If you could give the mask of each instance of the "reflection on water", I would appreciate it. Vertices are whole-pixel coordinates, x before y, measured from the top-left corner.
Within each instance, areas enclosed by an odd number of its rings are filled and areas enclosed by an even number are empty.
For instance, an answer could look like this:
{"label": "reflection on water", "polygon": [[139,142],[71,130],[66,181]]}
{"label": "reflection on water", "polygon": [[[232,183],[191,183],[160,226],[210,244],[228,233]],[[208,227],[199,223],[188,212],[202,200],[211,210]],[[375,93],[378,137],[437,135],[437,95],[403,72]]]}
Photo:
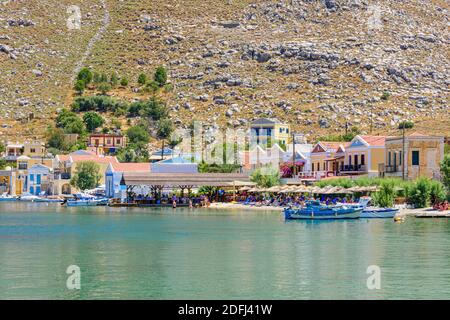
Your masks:
{"label": "reflection on water", "polygon": [[[0,299],[32,298],[81,299],[112,298],[123,299],[306,299],[450,298],[450,228],[448,220],[416,220],[411,218],[401,225],[389,220],[307,221],[293,221],[285,222],[281,213],[224,211],[214,210],[115,208],[67,208],[52,204],[0,203]],[[81,268],[81,290],[66,289],[67,267],[74,264]],[[370,265],[381,266],[381,290],[368,290],[366,269]]]}

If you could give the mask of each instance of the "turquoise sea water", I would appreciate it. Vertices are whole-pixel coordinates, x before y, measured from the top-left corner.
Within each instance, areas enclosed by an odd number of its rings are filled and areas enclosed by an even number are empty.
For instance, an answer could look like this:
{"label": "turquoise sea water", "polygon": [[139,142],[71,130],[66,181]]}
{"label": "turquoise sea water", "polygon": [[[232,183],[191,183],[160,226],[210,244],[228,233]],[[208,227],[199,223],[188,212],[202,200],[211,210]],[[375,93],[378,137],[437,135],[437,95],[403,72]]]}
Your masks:
{"label": "turquoise sea water", "polygon": [[[66,208],[55,204],[0,203],[0,299],[203,299],[409,299],[450,298],[450,220],[408,218],[405,223],[396,224],[391,219],[317,222],[293,221],[285,222],[281,212],[239,211],[132,208]],[[368,265],[378,265],[381,269],[381,290],[369,290],[366,286]],[[68,265],[79,265],[81,272],[81,290],[69,290],[66,286]]]}

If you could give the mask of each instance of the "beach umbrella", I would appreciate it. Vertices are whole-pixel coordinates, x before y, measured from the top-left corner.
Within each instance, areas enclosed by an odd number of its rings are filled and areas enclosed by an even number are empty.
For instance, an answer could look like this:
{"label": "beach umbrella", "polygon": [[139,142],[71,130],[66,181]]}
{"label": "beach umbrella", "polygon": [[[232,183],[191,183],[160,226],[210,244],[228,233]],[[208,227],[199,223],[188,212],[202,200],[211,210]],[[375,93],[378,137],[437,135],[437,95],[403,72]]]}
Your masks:
{"label": "beach umbrella", "polygon": [[267,189],[268,192],[275,192],[275,193],[279,192],[281,188],[279,187],[281,186],[273,186]]}

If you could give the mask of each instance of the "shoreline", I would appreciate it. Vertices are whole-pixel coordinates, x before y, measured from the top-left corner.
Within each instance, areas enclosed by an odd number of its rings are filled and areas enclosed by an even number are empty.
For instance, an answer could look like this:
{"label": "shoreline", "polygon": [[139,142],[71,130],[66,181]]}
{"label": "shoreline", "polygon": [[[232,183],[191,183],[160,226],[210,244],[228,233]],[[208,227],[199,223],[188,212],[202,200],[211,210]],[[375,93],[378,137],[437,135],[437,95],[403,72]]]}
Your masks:
{"label": "shoreline", "polygon": [[[418,208],[416,209],[400,208],[399,212],[396,215],[396,217],[405,217],[428,218],[450,218],[450,211],[445,211],[441,212],[437,210],[433,210],[431,206],[427,208]],[[240,210],[257,211],[265,211],[282,212],[284,208],[282,207],[260,206],[250,206],[237,203],[222,203],[211,203],[209,208],[214,209]]]}

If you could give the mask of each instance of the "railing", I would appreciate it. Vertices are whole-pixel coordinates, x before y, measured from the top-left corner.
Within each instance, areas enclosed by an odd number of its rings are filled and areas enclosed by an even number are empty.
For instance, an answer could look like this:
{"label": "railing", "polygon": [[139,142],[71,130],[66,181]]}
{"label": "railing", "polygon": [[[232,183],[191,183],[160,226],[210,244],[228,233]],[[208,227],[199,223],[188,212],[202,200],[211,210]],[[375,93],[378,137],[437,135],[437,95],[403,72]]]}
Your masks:
{"label": "railing", "polygon": [[366,171],[366,167],[367,166],[359,164],[361,165],[344,165],[344,167],[339,170],[342,172],[364,172]]}
{"label": "railing", "polygon": [[71,178],[71,174],[69,173],[55,173],[54,175],[54,179],[57,180],[70,180]]}
{"label": "railing", "polygon": [[388,173],[395,173],[400,171],[400,167],[395,165],[386,165],[385,168],[385,172]]}

